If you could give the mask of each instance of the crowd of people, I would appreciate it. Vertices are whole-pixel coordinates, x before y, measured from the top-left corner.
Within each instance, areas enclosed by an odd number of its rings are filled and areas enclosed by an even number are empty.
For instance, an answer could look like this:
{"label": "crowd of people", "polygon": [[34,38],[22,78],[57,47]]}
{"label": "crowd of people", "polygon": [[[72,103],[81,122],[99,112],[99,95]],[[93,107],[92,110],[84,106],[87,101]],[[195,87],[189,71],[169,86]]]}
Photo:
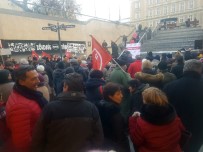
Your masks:
{"label": "crowd of people", "polygon": [[78,58],[69,58],[64,56],[63,60],[45,57],[40,59],[35,57],[26,59],[22,58],[18,64],[8,59],[4,64],[0,63],[0,151],[5,152],[74,152],[99,151],[133,152],[198,152],[203,144],[203,122],[202,118],[203,114],[203,78],[202,80],[203,68],[202,64],[203,50],[198,53],[193,53],[189,50],[185,52],[177,51],[174,55],[164,53],[160,55],[154,55],[150,51],[146,57],[138,56],[133,60],[131,54],[127,51],[114,62],[109,63],[103,70],[98,70],[92,69],[92,60],[91,56]]}

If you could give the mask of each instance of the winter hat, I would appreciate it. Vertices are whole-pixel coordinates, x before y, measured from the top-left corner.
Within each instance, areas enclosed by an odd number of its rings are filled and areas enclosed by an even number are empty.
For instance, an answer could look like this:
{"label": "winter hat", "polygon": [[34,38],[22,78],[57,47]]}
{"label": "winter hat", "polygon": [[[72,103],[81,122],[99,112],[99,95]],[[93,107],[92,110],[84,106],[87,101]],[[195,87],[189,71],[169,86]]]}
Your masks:
{"label": "winter hat", "polygon": [[57,67],[60,69],[64,69],[65,66],[63,62],[61,60],[59,63],[58,61]]}
{"label": "winter hat", "polygon": [[8,78],[10,73],[8,70],[0,70],[0,84],[6,83],[10,81],[9,80]]}
{"label": "winter hat", "polygon": [[158,65],[158,68],[161,70],[165,70],[169,67],[167,67],[167,63],[165,61],[161,61]]}
{"label": "winter hat", "polygon": [[118,59],[117,62],[120,66],[123,66],[127,64],[126,61],[122,60],[123,59]]}
{"label": "winter hat", "polygon": [[67,74],[74,73],[74,69],[71,67],[69,67],[65,69],[65,74]]}
{"label": "winter hat", "polygon": [[94,78],[101,79],[103,76],[103,72],[99,70],[93,70],[92,72],[91,70],[90,77],[90,78]]}
{"label": "winter hat", "polygon": [[37,71],[40,72],[44,72],[44,66],[42,65],[38,65],[37,67]]}
{"label": "winter hat", "polygon": [[74,59],[70,59],[71,66],[72,65],[78,65],[78,60],[73,58]]}
{"label": "winter hat", "polygon": [[87,61],[83,60],[81,60],[81,64],[87,64]]}

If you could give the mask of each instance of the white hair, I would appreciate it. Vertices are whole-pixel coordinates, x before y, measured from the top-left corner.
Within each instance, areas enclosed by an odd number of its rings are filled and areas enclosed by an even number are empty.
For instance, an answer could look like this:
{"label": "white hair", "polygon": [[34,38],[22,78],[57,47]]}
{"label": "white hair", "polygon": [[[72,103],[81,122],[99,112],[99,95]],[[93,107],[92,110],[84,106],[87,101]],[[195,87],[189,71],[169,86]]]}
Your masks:
{"label": "white hair", "polygon": [[190,71],[194,71],[200,73],[201,73],[202,69],[202,65],[201,61],[195,59],[191,59],[186,61],[185,62],[185,66],[184,64],[183,72]]}
{"label": "white hair", "polygon": [[21,58],[23,59],[20,59],[20,64],[28,65],[29,63],[25,58]]}

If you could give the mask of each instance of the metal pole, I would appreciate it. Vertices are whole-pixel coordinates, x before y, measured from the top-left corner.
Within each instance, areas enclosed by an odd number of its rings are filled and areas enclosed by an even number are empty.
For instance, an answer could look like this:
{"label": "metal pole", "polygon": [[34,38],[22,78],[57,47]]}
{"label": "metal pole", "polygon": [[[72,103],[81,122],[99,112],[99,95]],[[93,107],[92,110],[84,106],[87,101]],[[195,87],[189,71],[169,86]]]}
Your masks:
{"label": "metal pole", "polygon": [[0,49],[0,53],[3,65],[4,65],[4,59],[2,53],[1,55],[2,51],[1,53],[2,49],[1,47]]}
{"label": "metal pole", "polygon": [[61,44],[60,31],[59,23],[57,21],[57,28],[58,34],[59,48],[60,55],[61,57],[61,61],[62,59],[62,53]]}
{"label": "metal pole", "polygon": [[121,70],[125,73],[126,73],[128,72],[124,71],[122,67],[112,58],[112,59]]}

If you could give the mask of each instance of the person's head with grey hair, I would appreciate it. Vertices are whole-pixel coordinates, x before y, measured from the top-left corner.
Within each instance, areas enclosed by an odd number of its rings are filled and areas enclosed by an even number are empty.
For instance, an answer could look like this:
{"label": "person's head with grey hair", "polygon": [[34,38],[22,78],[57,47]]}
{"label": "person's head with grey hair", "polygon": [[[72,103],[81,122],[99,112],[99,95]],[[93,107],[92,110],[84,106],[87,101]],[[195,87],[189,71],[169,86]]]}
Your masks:
{"label": "person's head with grey hair", "polygon": [[27,59],[23,58],[21,59],[20,60],[20,64],[23,65],[29,65],[29,63]]}
{"label": "person's head with grey hair", "polygon": [[192,59],[185,61],[185,66],[184,64],[183,72],[191,71],[198,72],[200,75],[202,72],[202,65],[201,61],[195,59]]}

